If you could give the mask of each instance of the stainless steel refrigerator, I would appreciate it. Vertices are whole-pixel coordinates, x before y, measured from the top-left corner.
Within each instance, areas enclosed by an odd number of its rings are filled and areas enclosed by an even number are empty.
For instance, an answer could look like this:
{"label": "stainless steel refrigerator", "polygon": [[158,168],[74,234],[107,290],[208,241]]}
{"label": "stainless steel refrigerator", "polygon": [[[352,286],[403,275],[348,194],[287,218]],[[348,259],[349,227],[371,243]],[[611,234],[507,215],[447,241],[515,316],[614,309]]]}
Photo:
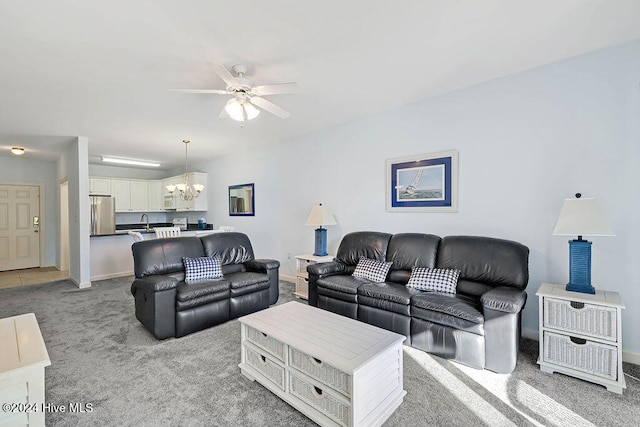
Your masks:
{"label": "stainless steel refrigerator", "polygon": [[115,198],[108,196],[94,196],[90,196],[91,206],[91,235],[107,235],[115,233]]}

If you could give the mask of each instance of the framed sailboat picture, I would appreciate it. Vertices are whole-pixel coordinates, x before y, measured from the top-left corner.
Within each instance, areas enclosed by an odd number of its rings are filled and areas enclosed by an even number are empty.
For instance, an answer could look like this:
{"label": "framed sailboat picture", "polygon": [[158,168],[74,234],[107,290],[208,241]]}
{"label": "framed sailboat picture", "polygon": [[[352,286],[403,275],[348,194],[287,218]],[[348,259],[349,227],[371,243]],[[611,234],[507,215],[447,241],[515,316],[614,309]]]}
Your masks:
{"label": "framed sailboat picture", "polygon": [[387,211],[392,212],[457,212],[457,204],[458,156],[457,151],[442,152],[387,160],[387,174],[386,185]]}

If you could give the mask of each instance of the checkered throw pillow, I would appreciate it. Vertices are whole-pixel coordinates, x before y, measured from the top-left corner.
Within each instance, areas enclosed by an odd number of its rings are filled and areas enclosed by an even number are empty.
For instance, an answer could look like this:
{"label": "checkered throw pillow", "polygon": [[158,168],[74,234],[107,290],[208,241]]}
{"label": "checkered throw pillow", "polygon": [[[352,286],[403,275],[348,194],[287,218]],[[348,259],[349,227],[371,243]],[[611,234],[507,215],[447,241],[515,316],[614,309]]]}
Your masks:
{"label": "checkered throw pillow", "polygon": [[383,262],[363,257],[361,257],[352,275],[355,277],[365,278],[374,282],[384,282],[391,266],[393,262]]}
{"label": "checkered throw pillow", "polygon": [[215,256],[213,257],[201,257],[195,258],[183,257],[183,261],[185,269],[185,282],[188,283],[204,280],[221,278],[222,276],[221,261],[219,257]]}
{"label": "checkered throw pillow", "polygon": [[414,288],[419,290],[426,291],[446,293],[456,293],[457,282],[460,274],[460,270],[454,269],[443,269],[419,267],[413,267],[410,278],[406,286]]}

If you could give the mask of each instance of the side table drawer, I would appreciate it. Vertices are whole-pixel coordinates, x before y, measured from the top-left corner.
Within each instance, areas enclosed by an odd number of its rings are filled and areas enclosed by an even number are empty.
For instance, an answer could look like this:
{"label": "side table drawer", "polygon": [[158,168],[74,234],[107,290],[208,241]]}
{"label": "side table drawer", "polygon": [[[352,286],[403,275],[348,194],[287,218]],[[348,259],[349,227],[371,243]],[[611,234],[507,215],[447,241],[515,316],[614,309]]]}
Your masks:
{"label": "side table drawer", "polygon": [[266,350],[278,358],[279,360],[284,361],[286,348],[283,343],[260,331],[251,327],[246,326],[246,339],[250,342],[263,349]]}
{"label": "side table drawer", "polygon": [[308,278],[297,276],[296,279],[295,289],[295,293],[301,295],[308,295]]}
{"label": "side table drawer", "polygon": [[617,311],[615,308],[592,304],[584,303],[579,303],[571,301],[544,297],[544,327],[548,327],[565,331],[572,332],[613,341],[617,341]]}
{"label": "side table drawer", "polygon": [[291,366],[311,377],[333,388],[346,396],[351,396],[351,379],[349,375],[307,354],[290,347],[290,355],[289,362]]}
{"label": "side table drawer", "polygon": [[617,380],[617,347],[597,342],[572,338],[572,337],[545,331],[544,334],[544,352],[543,357],[544,361],[595,375],[612,380]]}
{"label": "side table drawer", "polygon": [[297,258],[297,275],[305,276],[305,278],[308,274],[307,270],[307,266],[310,265],[315,264],[315,262],[310,260],[302,259]]}

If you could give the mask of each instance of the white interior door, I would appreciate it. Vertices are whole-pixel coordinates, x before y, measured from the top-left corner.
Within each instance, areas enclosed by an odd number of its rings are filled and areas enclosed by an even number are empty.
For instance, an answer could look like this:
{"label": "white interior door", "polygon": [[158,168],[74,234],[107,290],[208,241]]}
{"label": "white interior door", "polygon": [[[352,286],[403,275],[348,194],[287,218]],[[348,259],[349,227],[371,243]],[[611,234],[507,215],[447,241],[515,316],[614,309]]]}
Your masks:
{"label": "white interior door", "polygon": [[40,232],[39,203],[39,186],[0,185],[0,271],[36,267],[40,266]]}

